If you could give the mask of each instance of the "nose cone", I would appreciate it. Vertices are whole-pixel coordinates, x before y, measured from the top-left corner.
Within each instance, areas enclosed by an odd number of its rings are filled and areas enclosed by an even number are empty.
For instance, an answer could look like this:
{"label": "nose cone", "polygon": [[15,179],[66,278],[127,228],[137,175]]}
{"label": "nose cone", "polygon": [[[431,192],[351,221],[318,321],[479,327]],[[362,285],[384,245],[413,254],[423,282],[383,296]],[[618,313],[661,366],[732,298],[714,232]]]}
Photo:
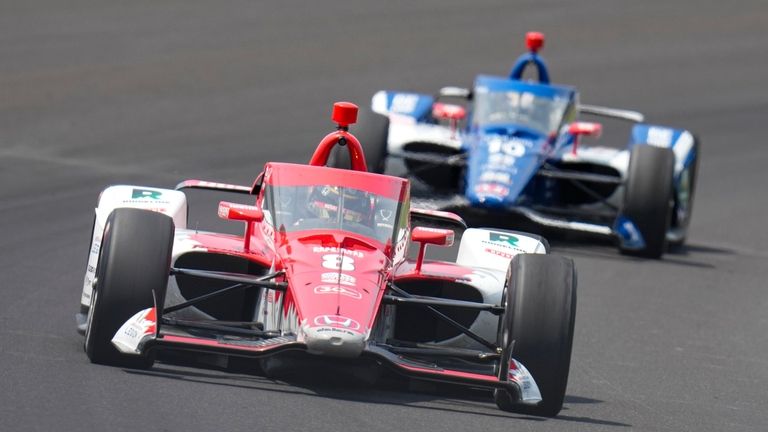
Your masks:
{"label": "nose cone", "polygon": [[296,326],[299,341],[305,343],[309,353],[335,357],[355,357],[360,355],[375,318],[380,300],[380,293],[386,280],[382,273],[388,260],[382,252],[365,242],[349,237],[340,240],[332,235],[314,235],[293,240],[282,250],[290,247],[291,253],[285,253],[285,270],[289,285],[288,295],[298,314]]}
{"label": "nose cone", "polygon": [[510,191],[508,187],[504,185],[493,183],[478,183],[467,195],[471,203],[476,206],[494,209],[498,209],[503,208],[507,205],[507,201]]}
{"label": "nose cone", "polygon": [[350,318],[341,317],[336,315],[329,315],[327,316],[321,316],[315,319],[313,324],[321,324],[317,325],[305,324],[302,328],[304,336],[304,341],[307,346],[307,351],[312,354],[336,357],[358,357],[361,353],[365,344],[365,335],[351,329],[360,326],[355,321]]}

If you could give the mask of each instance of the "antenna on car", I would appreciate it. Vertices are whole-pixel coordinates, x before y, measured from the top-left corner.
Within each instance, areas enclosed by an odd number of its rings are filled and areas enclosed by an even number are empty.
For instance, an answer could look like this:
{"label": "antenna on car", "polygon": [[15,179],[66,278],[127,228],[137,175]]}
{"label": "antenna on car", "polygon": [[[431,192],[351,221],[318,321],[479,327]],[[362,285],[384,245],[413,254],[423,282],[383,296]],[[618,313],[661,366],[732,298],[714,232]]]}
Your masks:
{"label": "antenna on car", "polygon": [[538,56],[538,51],[544,46],[545,38],[544,34],[540,32],[533,31],[526,33],[526,45],[529,51],[521,55],[516,61],[510,74],[510,79],[517,80],[521,80],[524,70],[530,65],[535,66],[537,70],[539,83],[546,84],[550,83],[547,67],[542,58]]}
{"label": "antenna on car", "polygon": [[347,146],[349,153],[352,169],[359,171],[367,171],[367,167],[362,147],[356,137],[348,132],[349,125],[355,124],[357,120],[358,108],[355,104],[348,102],[334,102],[331,120],[337,124],[337,130],[327,135],[322,139],[309,162],[310,165],[317,166],[326,166],[330,153],[335,145]]}
{"label": "antenna on car", "polygon": [[333,107],[332,116],[332,121],[337,123],[337,130],[348,131],[348,126],[357,122],[358,107],[354,104],[349,102],[336,102]]}

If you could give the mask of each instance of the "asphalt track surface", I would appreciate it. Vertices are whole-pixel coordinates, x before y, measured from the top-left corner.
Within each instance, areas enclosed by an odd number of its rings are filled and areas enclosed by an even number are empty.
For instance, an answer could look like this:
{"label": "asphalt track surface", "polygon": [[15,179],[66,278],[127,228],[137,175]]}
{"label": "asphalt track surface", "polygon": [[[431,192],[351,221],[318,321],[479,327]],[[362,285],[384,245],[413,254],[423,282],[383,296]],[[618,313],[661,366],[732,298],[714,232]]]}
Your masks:
{"label": "asphalt track surface", "polygon": [[[766,123],[768,116],[768,5],[763,1],[476,1],[183,2],[7,1],[0,3],[0,254],[0,431],[158,430],[407,431],[460,430],[743,431],[768,429],[768,201]],[[431,92],[443,85],[469,85],[476,72],[505,74],[522,48],[523,32],[534,29],[547,33],[545,52],[554,80],[579,86],[583,102],[641,110],[649,120],[689,128],[703,139],[702,160],[689,247],[658,262],[621,257],[610,244],[566,240],[554,242],[554,252],[575,258],[579,274],[579,302],[571,375],[564,409],[557,419],[543,419],[502,413],[485,393],[425,385],[406,387],[368,386],[324,376],[282,381],[248,374],[164,364],[144,373],[89,364],[74,328],[92,213],[98,192],[108,184],[129,183],[171,187],[185,177],[249,184],[266,160],[305,162],[329,124],[330,104],[337,99],[365,103],[375,90],[385,88]],[[198,210],[201,223],[214,219],[212,207]],[[193,196],[192,205],[210,202]]]}

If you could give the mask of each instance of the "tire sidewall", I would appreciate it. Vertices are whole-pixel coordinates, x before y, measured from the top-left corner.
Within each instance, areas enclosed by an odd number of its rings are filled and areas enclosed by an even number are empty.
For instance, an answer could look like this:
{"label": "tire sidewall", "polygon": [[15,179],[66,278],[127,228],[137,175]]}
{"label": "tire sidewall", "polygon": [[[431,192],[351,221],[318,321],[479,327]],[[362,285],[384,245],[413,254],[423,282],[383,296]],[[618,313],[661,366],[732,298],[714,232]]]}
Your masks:
{"label": "tire sidewall", "polygon": [[[105,227],[88,318],[84,345],[86,353],[92,362],[117,366],[144,367],[151,365],[151,358],[144,356],[121,355],[111,344],[111,339],[120,327],[137,312],[154,306],[156,301],[158,309],[162,308],[169,275],[174,229],[172,219],[163,214],[132,208],[118,208],[110,214]],[[158,310],[158,320],[162,311]]]}
{"label": "tire sidewall", "polygon": [[666,237],[670,226],[673,208],[674,192],[674,170],[675,156],[671,149],[644,144],[633,146],[631,151],[622,209],[621,214],[626,218],[632,221],[642,236],[645,244],[642,249],[633,249],[620,246],[621,251],[627,254],[653,258],[658,258],[666,251],[667,245]]}
{"label": "tire sidewall", "polygon": [[538,254],[523,254],[513,257],[508,274],[508,283],[506,311],[503,320],[509,332],[509,339],[504,341],[503,333],[499,333],[499,339],[504,342],[499,370],[499,380],[507,381],[508,365],[510,358],[520,361],[530,372],[537,384],[542,395],[542,401],[536,406],[518,404],[509,410],[516,412],[536,415],[553,416],[559,412],[562,406],[569,373],[574,331],[576,304],[576,276],[572,260],[557,256]]}

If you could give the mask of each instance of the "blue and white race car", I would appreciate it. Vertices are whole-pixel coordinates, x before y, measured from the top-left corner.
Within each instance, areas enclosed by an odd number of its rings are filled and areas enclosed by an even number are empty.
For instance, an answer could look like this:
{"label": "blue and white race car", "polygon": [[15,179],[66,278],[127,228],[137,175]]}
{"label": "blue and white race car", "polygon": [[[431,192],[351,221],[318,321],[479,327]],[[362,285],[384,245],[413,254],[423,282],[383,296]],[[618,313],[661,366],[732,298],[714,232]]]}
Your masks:
{"label": "blue and white race car", "polygon": [[[547,67],[538,53],[544,42],[543,33],[529,32],[526,36],[528,52],[518,58],[508,77],[478,75],[472,89],[444,86],[436,96],[408,92],[380,91],[373,95],[370,112],[361,112],[358,132],[370,170],[384,173],[389,159],[402,158],[410,177],[418,179],[430,189],[428,204],[437,209],[469,207],[489,211],[514,212],[544,227],[578,231],[614,237],[622,253],[658,258],[672,245],[681,245],[685,240],[691,216],[699,150],[698,139],[690,131],[643,123],[643,115],[638,112],[580,104],[577,90],[573,87],[551,84]],[[633,122],[628,146],[624,149],[581,145],[580,136],[600,136],[602,124],[576,120],[579,113]],[[345,152],[339,152],[331,162],[342,167],[350,164]],[[536,72],[536,80],[522,79],[529,66]]]}

